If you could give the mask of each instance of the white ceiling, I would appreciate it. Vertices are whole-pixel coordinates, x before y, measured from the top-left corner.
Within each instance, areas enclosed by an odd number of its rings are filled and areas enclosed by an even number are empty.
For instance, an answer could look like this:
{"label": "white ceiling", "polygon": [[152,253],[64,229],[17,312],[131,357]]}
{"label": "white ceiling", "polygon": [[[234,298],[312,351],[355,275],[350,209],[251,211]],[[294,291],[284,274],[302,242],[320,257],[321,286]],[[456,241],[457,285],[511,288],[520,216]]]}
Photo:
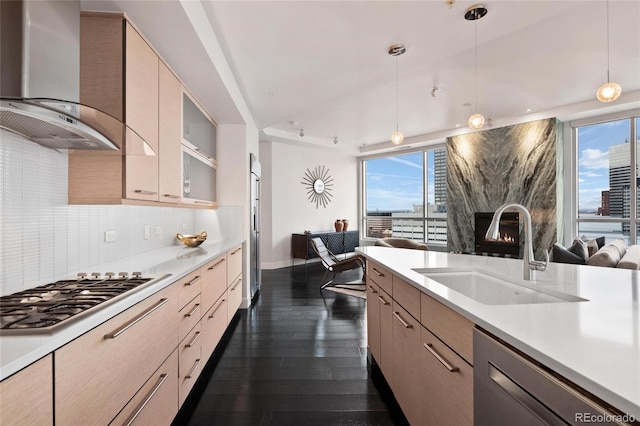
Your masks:
{"label": "white ceiling", "polygon": [[[386,54],[390,44],[403,43],[408,52],[398,58],[398,103],[399,127],[407,139],[404,145],[436,140],[450,134],[469,132],[465,122],[475,109],[493,120],[494,126],[532,119],[562,111],[568,116],[576,112],[607,106],[594,100],[597,87],[606,81],[607,57],[606,1],[523,1],[517,0],[484,2],[489,14],[477,22],[477,109],[475,105],[474,24],[462,18],[467,8],[477,2],[457,1],[450,9],[444,0],[430,1],[162,1],[84,0],[83,9],[124,11],[203,102],[220,123],[254,122],[264,139],[313,143],[357,155],[391,148],[389,138],[396,126],[396,59]],[[619,108],[640,106],[640,2],[636,0],[610,0],[610,77],[622,86],[624,94],[616,103]],[[435,98],[430,95],[435,84],[441,87]],[[297,135],[302,127],[306,136]]]}

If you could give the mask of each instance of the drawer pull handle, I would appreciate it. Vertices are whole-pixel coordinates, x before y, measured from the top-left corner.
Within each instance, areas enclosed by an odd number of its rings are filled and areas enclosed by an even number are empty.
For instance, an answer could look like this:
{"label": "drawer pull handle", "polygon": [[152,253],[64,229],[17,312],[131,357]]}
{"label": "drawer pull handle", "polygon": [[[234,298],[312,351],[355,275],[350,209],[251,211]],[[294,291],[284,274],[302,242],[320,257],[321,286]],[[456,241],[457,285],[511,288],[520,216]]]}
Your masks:
{"label": "drawer pull handle", "polygon": [[237,253],[237,252],[241,250],[241,246],[240,248],[238,248],[229,254],[234,255]]}
{"label": "drawer pull handle", "polygon": [[168,377],[168,373],[161,374],[157,383],[144,400],[138,407],[136,410],[126,423],[127,426],[133,425],[133,423],[160,388],[165,382]]}
{"label": "drawer pull handle", "polygon": [[192,347],[198,339],[200,337],[201,333],[202,332],[198,331],[194,334],[194,336],[189,343],[186,344],[185,347],[188,348]]}
{"label": "drawer pull handle", "polygon": [[413,325],[409,324],[400,316],[399,312],[393,312],[394,315],[403,326],[403,327],[408,329],[413,328]]}
{"label": "drawer pull handle", "polygon": [[181,197],[180,195],[167,194],[163,194],[163,197],[175,199],[177,199]]}
{"label": "drawer pull handle", "polygon": [[104,335],[104,339],[113,339],[117,337],[123,333],[131,327],[158,309],[163,305],[168,302],[169,298],[163,298],[155,304],[132,319],[114,331],[110,333]]}
{"label": "drawer pull handle", "polygon": [[238,285],[242,282],[242,279],[238,279],[236,283],[231,289],[231,291],[234,291]]}
{"label": "drawer pull handle", "polygon": [[221,307],[225,301],[225,299],[222,299],[220,303],[218,305],[212,312],[208,319],[213,319],[216,313]]}
{"label": "drawer pull handle", "polygon": [[195,278],[189,281],[184,284],[186,286],[190,286],[194,284],[202,278],[200,276],[196,276]]}
{"label": "drawer pull handle", "polygon": [[201,360],[197,358],[193,366],[189,372],[185,377],[187,379],[189,379],[193,377],[197,368],[199,365]]}
{"label": "drawer pull handle", "polygon": [[145,190],[137,189],[133,191],[136,192],[134,193],[145,195],[156,195],[157,193],[157,192]]}
{"label": "drawer pull handle", "polygon": [[431,343],[425,343],[424,346],[434,357],[452,373],[460,371],[458,367],[453,367],[439,354],[437,352]]}
{"label": "drawer pull handle", "polygon": [[383,305],[389,305],[389,301],[388,303],[383,297],[379,295],[380,296],[377,296],[380,301]]}
{"label": "drawer pull handle", "polygon": [[198,303],[196,303],[193,308],[189,312],[184,315],[184,317],[190,317],[200,308],[200,304]]}
{"label": "drawer pull handle", "polygon": [[213,203],[209,201],[205,201],[195,200],[194,203],[196,204],[200,204],[209,205]]}
{"label": "drawer pull handle", "polygon": [[375,268],[372,268],[372,271],[379,277],[384,277],[384,274],[380,272]]}
{"label": "drawer pull handle", "polygon": [[373,286],[368,286],[371,291],[373,294],[377,294],[378,293]]}
{"label": "drawer pull handle", "polygon": [[223,263],[223,262],[227,259],[223,258],[222,259],[213,265],[208,268],[208,270],[211,270],[215,268],[219,265]]}

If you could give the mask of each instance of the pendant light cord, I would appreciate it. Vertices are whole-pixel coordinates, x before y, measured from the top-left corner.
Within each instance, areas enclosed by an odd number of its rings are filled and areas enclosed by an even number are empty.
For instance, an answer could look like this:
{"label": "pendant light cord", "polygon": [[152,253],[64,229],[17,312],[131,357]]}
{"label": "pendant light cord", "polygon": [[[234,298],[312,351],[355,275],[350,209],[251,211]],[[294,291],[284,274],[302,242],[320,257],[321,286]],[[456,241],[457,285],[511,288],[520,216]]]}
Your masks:
{"label": "pendant light cord", "polygon": [[610,43],[609,36],[610,38],[609,32],[610,34],[609,23],[609,0],[607,0],[606,5],[607,6],[606,11],[606,17],[607,39],[607,81],[609,84],[610,80],[609,72],[610,68]]}
{"label": "pendant light cord", "polygon": [[398,113],[399,108],[398,103],[399,105],[398,96],[398,56],[396,56],[396,132],[398,132],[399,124],[398,125],[399,117],[399,111]]}
{"label": "pendant light cord", "polygon": [[478,83],[477,85],[478,77],[478,71],[477,62],[478,64],[477,55],[477,20],[480,18],[476,18],[474,21],[474,25],[475,45],[475,108],[473,108],[477,111],[479,110],[477,101],[478,97]]}

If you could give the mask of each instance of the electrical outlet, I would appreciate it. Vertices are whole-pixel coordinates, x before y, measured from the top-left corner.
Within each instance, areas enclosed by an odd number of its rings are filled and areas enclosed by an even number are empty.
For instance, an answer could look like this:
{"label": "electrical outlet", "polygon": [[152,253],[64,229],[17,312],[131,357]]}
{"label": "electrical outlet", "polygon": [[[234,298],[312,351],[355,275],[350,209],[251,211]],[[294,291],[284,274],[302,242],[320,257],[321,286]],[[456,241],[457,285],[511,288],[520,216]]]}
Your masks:
{"label": "electrical outlet", "polygon": [[107,242],[115,242],[116,240],[116,231],[114,230],[108,230],[104,232],[104,241]]}
{"label": "electrical outlet", "polygon": [[155,234],[158,235],[162,235],[162,226],[159,226],[159,225],[155,227]]}
{"label": "electrical outlet", "polygon": [[144,239],[146,240],[150,238],[150,226],[146,224],[144,226]]}

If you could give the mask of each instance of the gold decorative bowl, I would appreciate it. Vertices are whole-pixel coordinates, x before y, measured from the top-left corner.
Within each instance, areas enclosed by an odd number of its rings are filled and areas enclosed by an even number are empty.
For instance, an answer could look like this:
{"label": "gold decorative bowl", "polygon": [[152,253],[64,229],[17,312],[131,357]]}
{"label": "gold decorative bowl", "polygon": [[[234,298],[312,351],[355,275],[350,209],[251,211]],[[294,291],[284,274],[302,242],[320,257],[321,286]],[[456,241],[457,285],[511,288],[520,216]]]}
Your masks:
{"label": "gold decorative bowl", "polygon": [[207,233],[208,232],[204,231],[197,235],[189,235],[177,234],[177,239],[187,246],[193,248],[198,246],[207,239]]}

